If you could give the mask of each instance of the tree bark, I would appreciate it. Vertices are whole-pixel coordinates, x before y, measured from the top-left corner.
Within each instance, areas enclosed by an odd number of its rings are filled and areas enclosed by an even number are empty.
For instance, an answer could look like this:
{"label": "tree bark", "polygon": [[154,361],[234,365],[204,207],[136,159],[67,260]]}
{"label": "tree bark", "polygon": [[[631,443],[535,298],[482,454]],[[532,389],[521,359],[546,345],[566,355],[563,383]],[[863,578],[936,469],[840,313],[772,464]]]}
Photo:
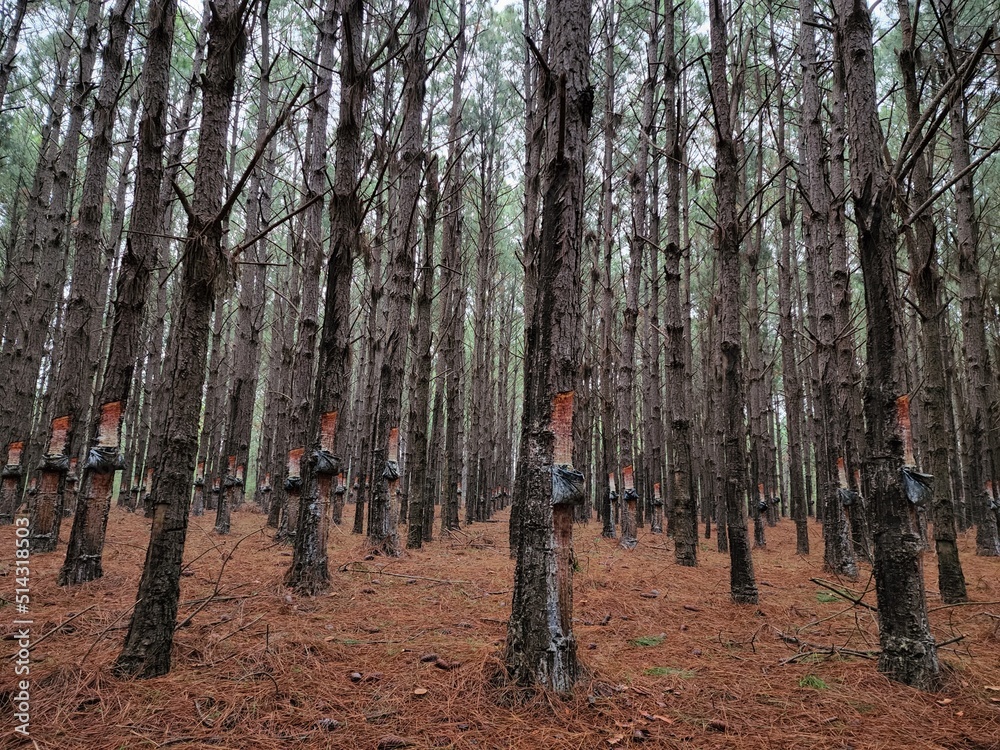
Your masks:
{"label": "tree bark", "polygon": [[840,437],[841,416],[836,403],[837,364],[836,357],[836,337],[830,264],[831,246],[829,223],[831,196],[824,172],[826,158],[823,145],[822,108],[816,55],[815,24],[812,0],[802,0],[800,7],[802,22],[800,45],[803,69],[803,97],[799,163],[803,165],[802,188],[803,197],[802,230],[813,275],[816,328],[817,403],[820,423],[817,438],[817,479],[823,507],[824,569],[851,579],[859,575],[844,508],[838,498],[836,465],[845,453]]}
{"label": "tree bark", "polygon": [[0,55],[0,112],[3,112],[3,103],[7,90],[10,78],[15,68],[15,62],[19,37],[28,5],[28,0],[17,0],[12,17],[9,18],[9,25],[4,33],[2,57]]}
{"label": "tree bark", "polygon": [[541,233],[537,257],[537,283],[526,332],[522,433],[512,515],[520,517],[512,608],[505,652],[507,675],[513,683],[541,687],[559,693],[569,693],[580,674],[572,628],[572,505],[582,499],[582,474],[572,472],[578,485],[567,492],[557,492],[555,485],[568,470],[555,467],[572,459],[573,393],[579,376],[580,335],[580,275],[584,198],[584,158],[593,105],[593,91],[588,82],[591,7],[588,0],[554,0],[546,5],[546,29],[542,55],[546,62],[541,82],[544,92],[539,113],[544,116],[545,136],[543,156]]}
{"label": "tree bark", "polygon": [[430,401],[430,380],[433,367],[431,320],[431,307],[434,294],[434,244],[439,196],[436,158],[433,158],[428,170],[425,204],[424,255],[416,307],[416,335],[415,388],[411,394],[410,424],[411,436],[411,480],[408,512],[407,548],[418,548],[422,547],[427,504],[433,507],[432,482],[428,469],[428,428]]}
{"label": "tree bark", "polygon": [[446,421],[442,478],[441,523],[443,532],[459,528],[459,489],[463,472],[464,396],[462,388],[462,374],[465,368],[464,341],[466,295],[462,269],[462,222],[463,192],[462,124],[463,102],[462,86],[465,76],[465,56],[466,52],[465,23],[466,1],[458,0],[458,26],[455,43],[456,55],[448,129],[449,148],[446,163],[444,187],[441,249],[442,257],[442,290],[444,305],[441,332],[441,357],[446,373],[444,382]]}
{"label": "tree bark", "polygon": [[178,320],[173,325],[168,343],[167,368],[173,387],[168,401],[167,436],[155,470],[152,492],[155,510],[145,564],[126,639],[114,669],[118,674],[152,677],[168,673],[180,590],[181,562],[186,535],[193,474],[197,458],[199,426],[211,314],[226,263],[221,247],[224,216],[225,147],[236,76],[240,68],[246,43],[241,4],[235,0],[223,0],[213,6],[202,91],[202,115],[192,201],[189,218]]}
{"label": "tree bark", "polygon": [[162,0],[150,4],[147,14],[147,50],[142,72],[143,111],[140,123],[136,179],[131,225],[117,279],[111,335],[101,388],[95,399],[94,417],[90,431],[92,447],[83,466],[70,540],[59,579],[61,585],[82,583],[100,578],[103,573],[101,565],[114,473],[125,464],[121,451],[121,431],[141,343],[143,318],[152,270],[156,263],[156,238],[138,228],[147,227],[155,234],[160,221],[160,187],[163,177],[163,152],[166,141],[170,56],[173,48],[175,0]]}
{"label": "tree bark", "polygon": [[732,124],[735,97],[731,100],[726,68],[727,45],[726,19],[720,0],[710,0],[711,66],[711,94],[715,118],[716,151],[715,166],[716,170],[715,185],[717,211],[714,241],[722,290],[719,339],[723,365],[722,413],[724,426],[723,449],[723,493],[731,565],[730,572],[731,596],[734,602],[743,604],[758,603],[758,594],[747,530],[745,460],[744,396],[740,326],[741,293],[741,264],[740,241],[742,231],[737,202],[741,193],[739,168]]}
{"label": "tree bark", "polygon": [[667,399],[669,404],[670,468],[670,487],[668,495],[671,508],[676,563],[685,566],[697,565],[698,540],[697,497],[693,489],[691,404],[688,399],[688,378],[686,322],[690,308],[682,303],[681,262],[684,252],[681,242],[681,188],[683,152],[678,111],[680,75],[676,49],[676,23],[674,7],[668,3],[664,9],[664,53],[666,160],[666,245],[664,250],[665,294],[665,319]]}
{"label": "tree bark", "polygon": [[903,485],[904,446],[909,428],[907,396],[901,394],[900,378],[905,352],[895,262],[897,235],[894,212],[896,183],[883,162],[884,141],[878,116],[871,20],[869,7],[859,0],[835,0],[836,21],[845,66],[848,134],[851,144],[851,191],[855,212],[866,300],[868,373],[865,398],[867,450],[863,466],[864,493],[870,503],[870,520],[875,542],[873,571],[876,584],[881,648],[878,668],[890,678],[921,689],[932,689],[938,682],[939,668],[935,644],[929,628],[920,557],[915,508],[907,499]]}
{"label": "tree bark", "polygon": [[[958,551],[951,488],[945,413],[950,407],[944,368],[941,318],[944,311],[941,301],[941,281],[936,255],[936,227],[929,211],[924,211],[904,233],[909,252],[911,282],[916,292],[921,327],[922,373],[925,380],[921,389],[921,406],[925,419],[922,431],[928,438],[927,467],[936,479],[931,505],[937,561],[939,589],[944,601],[950,603],[967,600],[966,586]],[[908,0],[897,0],[902,42],[898,57],[906,103],[907,122],[911,130],[918,129],[921,111],[916,64],[916,40]],[[917,155],[911,174],[910,198],[908,210],[924,204],[931,192],[929,154]]]}
{"label": "tree bark", "polygon": [[[955,187],[955,228],[960,286],[961,322],[967,398],[968,417],[964,421],[967,452],[965,491],[967,500],[972,506],[972,519],[976,526],[976,555],[1000,557],[1000,538],[996,514],[993,510],[994,499],[987,486],[999,478],[995,446],[997,438],[993,411],[997,393],[986,336],[983,289],[979,260],[979,226],[976,214],[973,170],[959,178]],[[949,119],[951,127],[950,147],[953,173],[957,175],[969,169],[971,162],[970,154],[967,99],[964,92],[950,106]],[[948,3],[943,7],[950,44],[954,48],[952,5]]]}
{"label": "tree bark", "polygon": [[392,255],[389,271],[386,336],[378,342],[378,402],[372,448],[374,479],[369,511],[368,541],[374,548],[389,556],[399,555],[397,498],[391,494],[397,480],[392,478],[393,472],[398,476],[398,466],[391,467],[390,434],[399,429],[406,354],[406,341],[411,305],[421,179],[426,155],[422,147],[422,118],[426,87],[427,64],[425,50],[428,28],[429,0],[409,0],[410,35],[406,52],[406,72],[403,87],[403,109],[399,150],[399,190],[392,231]]}

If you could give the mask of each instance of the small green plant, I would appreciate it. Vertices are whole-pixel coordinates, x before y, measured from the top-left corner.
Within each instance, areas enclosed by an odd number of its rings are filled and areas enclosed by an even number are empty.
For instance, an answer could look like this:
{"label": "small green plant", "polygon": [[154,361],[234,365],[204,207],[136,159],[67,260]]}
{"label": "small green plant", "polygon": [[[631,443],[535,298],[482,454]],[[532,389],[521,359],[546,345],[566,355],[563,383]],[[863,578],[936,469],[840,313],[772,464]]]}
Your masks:
{"label": "small green plant", "polygon": [[829,688],[826,682],[815,675],[810,674],[800,678],[798,683],[799,687],[821,690]]}
{"label": "small green plant", "polygon": [[637,638],[631,641],[631,644],[642,647],[650,647],[660,645],[665,639],[665,635],[661,634],[662,635],[650,635]]}
{"label": "small green plant", "polygon": [[645,669],[643,673],[646,675],[661,677],[659,676],[675,676],[686,679],[696,676],[693,671],[668,667],[657,666]]}
{"label": "small green plant", "polygon": [[841,597],[831,593],[820,590],[822,591],[817,591],[816,596],[817,601],[823,603],[829,603],[838,602],[842,601]]}

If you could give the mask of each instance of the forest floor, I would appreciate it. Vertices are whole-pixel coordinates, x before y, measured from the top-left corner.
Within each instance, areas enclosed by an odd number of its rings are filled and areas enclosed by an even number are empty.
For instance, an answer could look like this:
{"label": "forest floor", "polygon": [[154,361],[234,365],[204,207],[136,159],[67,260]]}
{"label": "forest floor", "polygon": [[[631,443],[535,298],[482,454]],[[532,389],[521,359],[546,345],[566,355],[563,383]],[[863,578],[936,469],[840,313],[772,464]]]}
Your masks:
{"label": "forest floor", "polygon": [[[759,607],[732,605],[728,595],[728,557],[717,552],[715,539],[702,541],[698,569],[675,566],[670,539],[641,530],[638,549],[628,553],[601,536],[598,522],[576,527],[575,627],[586,675],[572,699],[515,700],[517,694],[492,687],[509,613],[512,573],[505,520],[474,525],[395,560],[365,558],[364,540],[334,526],[330,543],[331,593],[317,598],[295,597],[281,583],[292,550],[274,542],[263,515],[247,510],[233,514],[233,534],[223,538],[213,533],[211,515],[190,519],[179,619],[191,618],[176,634],[172,673],[159,679],[123,681],[109,671],[123,639],[143,562],[149,529],[145,518],[114,509],[109,524],[104,578],[67,590],[54,583],[65,549],[31,558],[31,609],[35,642],[31,672],[31,744],[11,735],[13,663],[8,657],[0,675],[1,746],[56,750],[135,748],[325,748],[373,750],[395,747],[512,748],[895,748],[1000,749],[1000,560],[974,557],[972,532],[960,540],[971,603],[946,607],[936,592],[935,557],[924,555],[931,623],[945,667],[944,688],[932,695],[891,683],[877,672],[872,653],[878,646],[875,615],[810,580],[821,576],[821,529],[811,527],[812,556],[796,556],[792,522],[767,529],[768,547],[753,550],[761,596]],[[14,527],[0,527],[2,597],[12,596]],[[859,581],[842,583],[875,605],[869,570],[865,566]],[[2,602],[0,630],[10,633],[14,607]],[[16,641],[0,641],[5,657],[16,650]]]}

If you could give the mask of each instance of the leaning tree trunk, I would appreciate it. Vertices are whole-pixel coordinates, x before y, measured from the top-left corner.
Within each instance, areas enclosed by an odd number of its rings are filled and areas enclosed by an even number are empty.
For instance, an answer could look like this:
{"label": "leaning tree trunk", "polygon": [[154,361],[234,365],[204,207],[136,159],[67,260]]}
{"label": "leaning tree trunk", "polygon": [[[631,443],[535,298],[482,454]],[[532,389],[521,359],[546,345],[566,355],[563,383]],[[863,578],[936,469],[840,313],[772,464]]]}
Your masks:
{"label": "leaning tree trunk", "polygon": [[81,2],[72,2],[68,9],[65,26],[54,62],[53,85],[47,103],[48,111],[40,132],[38,153],[23,221],[24,228],[20,248],[15,242],[12,253],[7,257],[0,306],[0,329],[3,333],[3,346],[0,352],[0,371],[7,373],[7,395],[0,403],[0,446],[18,437],[21,444],[30,436],[24,425],[29,419],[22,414],[27,409],[29,414],[36,392],[36,381],[20,377],[22,367],[29,369],[39,366],[30,362],[37,354],[28,348],[29,322],[24,316],[30,302],[39,268],[49,263],[54,264],[41,256],[39,237],[44,228],[43,220],[49,205],[65,108],[69,65],[74,46],[73,29]]}
{"label": "leaning tree trunk", "polygon": [[14,69],[19,37],[29,2],[25,0],[18,0],[12,16],[9,20],[9,24],[4,33],[3,51],[0,60],[0,111],[3,111],[3,103],[10,79]]}
{"label": "leaning tree trunk", "polygon": [[878,668],[893,679],[924,690],[935,687],[939,677],[937,651],[928,623],[915,507],[908,501],[903,483],[904,446],[908,429],[908,403],[900,382],[905,354],[895,260],[898,235],[894,213],[896,182],[883,162],[884,139],[879,121],[870,11],[862,0],[836,0],[837,29],[845,66],[852,193],[865,288],[868,373],[865,398],[867,453],[863,461],[864,493],[870,504],[870,519],[875,543],[873,572],[876,584],[881,648]]}
{"label": "leaning tree trunk", "polygon": [[[133,0],[118,0],[109,15],[108,34],[102,57],[102,78],[93,113],[93,127],[75,231],[76,251],[73,263],[73,279],[65,314],[63,343],[60,354],[54,365],[58,365],[53,396],[53,413],[69,417],[64,456],[71,460],[80,455],[86,432],[85,426],[91,395],[88,385],[94,382],[96,373],[88,371],[85,365],[81,376],[81,363],[90,363],[93,345],[92,332],[99,327],[99,320],[94,319],[104,311],[95,309],[100,296],[101,279],[104,273],[101,228],[105,189],[112,146],[112,136],[125,63],[125,45],[128,39]],[[53,457],[47,455],[46,464]]]}
{"label": "leaning tree trunk", "polygon": [[[109,36],[102,54],[102,78],[93,114],[93,128],[75,232],[76,246],[69,300],[66,307],[61,351],[52,368],[58,368],[53,389],[53,413],[64,418],[68,431],[62,443],[63,452],[53,453],[50,449],[44,459],[43,486],[54,465],[69,468],[70,462],[82,452],[91,393],[96,373],[89,368],[95,329],[99,329],[102,309],[96,310],[102,276],[104,272],[101,227],[108,168],[112,149],[112,135],[125,61],[125,49],[130,28],[132,0],[118,0],[109,15]],[[57,509],[63,504],[60,499],[51,509]]]}
{"label": "leaning tree trunk", "polygon": [[192,480],[197,459],[199,428],[211,313],[226,272],[222,246],[223,223],[234,197],[223,203],[226,140],[235,81],[246,46],[242,4],[234,0],[223,0],[213,5],[202,91],[202,120],[199,135],[193,198],[190,208],[178,318],[172,326],[167,349],[166,369],[173,385],[167,407],[166,437],[159,458],[152,490],[154,510],[149,546],[125,643],[114,668],[117,673],[148,678],[168,673],[180,591],[181,563],[187,529]]}
{"label": "leaning tree trunk", "polygon": [[534,262],[538,279],[530,308],[526,335],[521,446],[512,514],[521,518],[517,541],[514,592],[505,653],[506,670],[511,681],[567,694],[580,674],[572,625],[572,541],[573,505],[583,499],[583,475],[567,466],[572,456],[573,394],[577,384],[580,351],[580,268],[583,240],[584,158],[593,105],[593,90],[587,82],[591,10],[589,0],[553,0],[546,5],[546,30],[543,42],[544,93],[541,110],[546,125],[543,156],[541,234]]}
{"label": "leaning tree trunk", "polygon": [[[51,334],[53,350],[59,351],[58,326],[51,321],[54,311],[58,320],[69,252],[66,238],[87,101],[92,91],[91,77],[96,60],[100,31],[100,1],[90,0],[88,8],[70,105],[67,129],[54,167],[50,201],[43,221],[41,235],[36,235],[30,252],[43,260],[39,266],[33,295],[18,307],[18,316],[27,322],[23,356],[16,360],[17,366],[10,373],[16,381],[13,390],[16,398],[19,393],[32,394],[18,405],[23,419],[15,426],[35,440],[25,445],[29,467],[41,456],[40,476],[36,495],[30,501],[29,541],[33,552],[52,552],[57,545],[63,510],[63,493],[69,466],[69,447],[72,436],[74,414],[65,412],[52,413],[45,405],[55,395],[55,408],[64,408],[69,400],[76,404],[80,400],[74,386],[81,384],[79,379],[57,382],[61,392],[47,392],[40,411],[44,420],[51,415],[51,429],[45,432],[47,439],[32,433],[32,405],[44,346]],[[61,363],[57,358],[50,360],[51,369],[57,369]],[[49,447],[43,451],[36,450],[42,441]]]}
{"label": "leaning tree trunk", "polygon": [[720,344],[723,366],[722,412],[724,424],[723,453],[723,489],[731,567],[730,573],[731,597],[735,603],[757,603],[758,593],[747,530],[745,463],[744,395],[740,325],[741,278],[740,273],[741,258],[740,249],[742,231],[737,202],[741,193],[739,168],[732,124],[733,101],[731,100],[726,68],[727,44],[726,20],[720,0],[710,0],[711,48],[711,91],[715,117],[716,145],[716,169],[715,186],[717,206],[715,241],[720,280],[723,292],[720,308]]}

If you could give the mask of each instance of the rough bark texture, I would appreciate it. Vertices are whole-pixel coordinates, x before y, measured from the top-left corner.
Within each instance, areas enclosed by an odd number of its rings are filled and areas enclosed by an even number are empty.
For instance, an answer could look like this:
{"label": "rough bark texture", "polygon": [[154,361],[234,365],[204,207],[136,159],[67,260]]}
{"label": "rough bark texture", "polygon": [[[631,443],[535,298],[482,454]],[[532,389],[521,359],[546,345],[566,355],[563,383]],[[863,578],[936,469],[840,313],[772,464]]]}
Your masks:
{"label": "rough bark texture", "polygon": [[223,223],[223,190],[225,178],[225,146],[236,75],[241,65],[246,40],[240,2],[225,0],[213,6],[202,91],[202,115],[192,201],[184,253],[185,260],[181,285],[181,304],[168,341],[167,368],[173,386],[167,406],[167,429],[152,488],[154,511],[150,540],[136,601],[125,642],[115,666],[117,673],[151,677],[168,673],[180,590],[181,563],[187,527],[192,482],[197,458],[199,426],[211,314],[219,284],[226,271],[221,247]]}
{"label": "rough bark texture", "polygon": [[843,454],[839,426],[842,421],[836,405],[837,368],[835,342],[836,337],[830,264],[831,245],[829,223],[831,197],[824,173],[825,153],[823,146],[822,105],[818,79],[818,64],[816,59],[815,22],[811,0],[804,0],[800,5],[802,27],[800,43],[803,69],[803,98],[800,143],[803,200],[802,228],[810,266],[814,277],[814,290],[816,329],[817,404],[819,415],[817,451],[817,479],[823,507],[824,570],[853,579],[858,573],[846,517],[837,495],[836,462]]}
{"label": "rough bark texture", "polygon": [[[860,454],[864,441],[864,419],[860,384],[861,380],[853,333],[855,312],[852,308],[847,230],[846,204],[848,199],[845,178],[846,165],[845,100],[843,64],[835,38],[834,45],[833,81],[830,103],[829,187],[832,199],[829,208],[829,226],[831,245],[831,278],[835,320],[837,369],[838,375],[837,408],[841,421],[840,443],[845,447],[845,459],[852,479],[860,476]],[[867,521],[866,502],[856,481],[850,486],[859,496],[846,510],[851,528],[851,537],[856,557],[871,561],[871,539]]]}
{"label": "rough bark texture", "polygon": [[[303,268],[301,294],[298,300],[298,326],[291,383],[291,402],[288,417],[288,450],[304,447],[312,438],[309,433],[312,408],[311,397],[316,371],[316,355],[319,314],[320,281],[324,256],[322,219],[324,202],[321,197],[327,189],[327,134],[338,17],[334,0],[324,0],[318,23],[313,85],[307,121],[304,201],[315,201],[303,214],[302,233]],[[299,509],[288,502],[282,526],[283,538],[290,541],[296,534]]]}
{"label": "rough bark texture", "polygon": [[28,436],[23,427],[24,419],[18,415],[31,405],[34,394],[35,381],[25,382],[20,378],[20,364],[30,368],[29,360],[35,353],[26,350],[26,341],[30,322],[23,307],[30,300],[39,265],[44,259],[39,251],[40,245],[38,240],[49,203],[58,150],[59,138],[66,105],[68,67],[74,47],[73,30],[80,3],[76,1],[69,6],[66,21],[54,63],[54,82],[47,104],[48,110],[40,135],[38,154],[24,214],[24,231],[20,249],[15,242],[12,255],[7,259],[3,291],[0,301],[0,327],[4,332],[4,343],[0,358],[0,370],[9,374],[7,381],[7,395],[0,403],[0,445],[6,444],[14,433],[23,437],[15,442],[23,442]]}
{"label": "rough bark texture", "polygon": [[387,307],[387,335],[379,341],[378,362],[378,406],[372,445],[374,484],[369,511],[368,540],[375,548],[388,555],[399,555],[397,499],[390,494],[390,485],[396,481],[389,478],[391,457],[388,452],[390,432],[400,424],[408,326],[411,305],[421,179],[426,155],[422,147],[422,115],[426,89],[427,62],[425,55],[430,0],[411,0],[409,7],[411,32],[406,53],[406,70],[403,88],[403,108],[399,152],[399,188],[392,232],[392,257],[390,262]]}
{"label": "rough bark texture", "polygon": [[844,54],[847,98],[847,129],[851,144],[851,190],[857,226],[866,301],[868,374],[865,397],[867,452],[863,466],[864,493],[870,504],[870,520],[875,543],[873,572],[876,584],[881,648],[878,668],[893,679],[924,690],[936,687],[939,675],[936,647],[928,623],[915,510],[905,496],[902,477],[905,425],[897,402],[901,397],[900,375],[905,352],[902,336],[901,306],[896,281],[895,183],[883,161],[884,142],[878,117],[871,21],[868,5],[858,0],[836,0],[837,31]]}
{"label": "rough bark texture", "polygon": [[10,79],[14,69],[19,37],[28,5],[28,0],[17,0],[12,16],[9,20],[9,24],[4,32],[2,57],[0,57],[0,111],[3,111],[3,103]]}
{"label": "rough bark texture", "polygon": [[685,334],[685,315],[691,309],[682,303],[681,272],[682,255],[680,216],[680,192],[683,155],[677,114],[679,67],[676,53],[675,14],[673,7],[669,5],[665,8],[664,43],[666,165],[667,188],[666,192],[665,301],[666,376],[668,392],[670,436],[670,487],[668,492],[677,564],[688,566],[696,566],[698,545],[697,498],[693,488],[691,407],[688,400],[687,382],[689,377],[686,348],[688,344]]}
{"label": "rough bark texture", "polygon": [[364,215],[359,194],[359,171],[361,160],[361,121],[366,73],[362,45],[363,7],[361,0],[342,0],[339,10],[342,22],[340,111],[335,140],[335,181],[329,212],[331,232],[331,254],[327,265],[324,321],[320,338],[319,367],[309,427],[311,460],[306,462],[302,472],[303,484],[292,565],[284,581],[302,593],[314,595],[326,590],[329,575],[327,568],[327,522],[334,481],[346,443],[346,430],[337,429],[337,415],[346,408],[350,378],[350,288],[352,261],[359,253]]}
{"label": "rough bark texture", "polygon": [[[636,368],[636,338],[639,290],[644,252],[644,242],[637,242],[634,231],[629,246],[629,260],[627,276],[625,282],[625,298],[619,366],[616,381],[616,404],[618,411],[618,446],[623,479],[623,497],[620,546],[630,550],[637,545],[637,516],[639,495],[630,475],[638,479],[639,473],[636,458],[634,427],[636,406],[635,390]],[[614,118],[613,100],[611,110],[606,112],[606,117]],[[644,214],[640,220],[645,223]]]}
{"label": "rough bark texture", "polygon": [[735,603],[757,603],[758,594],[747,530],[745,460],[744,393],[740,328],[741,294],[740,268],[741,264],[740,242],[742,231],[737,202],[740,195],[740,174],[733,132],[732,104],[726,69],[727,44],[726,19],[720,0],[710,0],[711,48],[711,92],[715,116],[716,156],[715,160],[716,226],[714,239],[722,292],[719,339],[723,365],[723,385],[721,411],[724,426],[723,447],[723,493],[731,566],[730,571],[731,597]]}
{"label": "rough bark texture", "polygon": [[[803,474],[803,457],[801,447],[801,431],[803,420],[803,392],[797,357],[792,290],[795,284],[796,264],[792,264],[794,199],[789,206],[788,170],[784,167],[788,164],[789,158],[786,148],[785,86],[783,76],[779,75],[776,86],[778,122],[776,134],[780,173],[778,177],[778,217],[781,230],[780,249],[778,261],[778,311],[779,315],[778,334],[781,344],[781,358],[785,413],[788,436],[788,457],[787,480],[790,511],[796,527],[796,549],[799,554],[809,554],[808,522]],[[777,56],[777,48],[772,35],[773,55]]]}
{"label": "rough bark texture", "polygon": [[[62,584],[74,584],[96,579],[102,575],[102,558],[108,513],[110,508],[113,472],[124,462],[120,452],[122,423],[128,403],[142,338],[142,326],[151,272],[156,263],[156,239],[141,228],[147,227],[149,232],[156,232],[161,220],[159,197],[163,175],[163,153],[166,141],[169,62],[172,53],[176,0],[161,0],[150,3],[147,13],[147,51],[142,73],[143,110],[140,122],[134,200],[130,226],[140,231],[130,231],[118,273],[112,317],[113,321],[101,388],[96,397],[91,433],[91,452],[84,464],[79,484],[77,505],[66,558],[59,577]],[[110,405],[118,403],[119,412],[114,438],[101,436],[101,421]],[[91,460],[92,450],[101,447],[116,449],[102,460]]]}
{"label": "rough bark texture", "polygon": [[424,231],[424,255],[417,301],[415,341],[416,347],[414,368],[415,386],[411,394],[410,424],[411,436],[411,479],[408,512],[407,548],[422,547],[427,504],[433,507],[433,482],[428,470],[428,427],[430,404],[430,379],[433,367],[431,321],[431,307],[434,294],[434,243],[439,195],[436,157],[428,167]]}
{"label": "rough bark texture", "polygon": [[[949,114],[951,129],[950,145],[953,171],[956,175],[966,172],[955,184],[955,227],[960,285],[961,319],[965,376],[967,383],[967,417],[964,421],[966,450],[965,496],[972,507],[972,519],[976,525],[976,554],[987,556],[1000,556],[1000,537],[997,526],[997,517],[991,506],[993,499],[988,490],[988,483],[998,479],[996,460],[997,429],[992,429],[996,399],[996,381],[992,374],[990,353],[987,344],[984,312],[983,285],[979,263],[979,226],[976,213],[973,171],[967,171],[971,163],[966,95],[962,93],[951,106]],[[953,21],[948,3],[948,33],[953,34]]]}
{"label": "rough bark texture", "polygon": [[[922,433],[928,438],[929,449],[926,456],[926,467],[935,478],[931,508],[940,593],[947,604],[967,599],[965,581],[958,552],[948,457],[948,435],[945,415],[951,406],[944,369],[941,317],[944,310],[941,301],[941,281],[936,252],[936,227],[929,211],[925,211],[905,230],[906,244],[909,251],[911,283],[916,292],[921,323],[921,351],[923,359],[921,397],[921,410],[924,416]],[[916,66],[916,41],[907,0],[897,0],[903,44],[899,52],[899,64],[902,75],[908,125],[912,131],[919,126],[921,108]],[[914,162],[909,198],[910,210],[924,204],[931,192],[929,154],[919,154]]]}
{"label": "rough bark texture", "polygon": [[464,397],[462,386],[462,374],[464,370],[464,339],[466,294],[462,271],[462,201],[463,195],[462,120],[463,104],[462,85],[465,75],[466,40],[465,35],[465,0],[459,0],[457,37],[455,42],[456,58],[448,132],[449,149],[446,164],[443,194],[442,245],[442,267],[443,321],[441,331],[441,355],[446,374],[444,384],[446,392],[445,407],[447,424],[445,429],[441,503],[441,523],[443,531],[459,528],[459,488],[463,471]]}
{"label": "rough bark texture", "polygon": [[[68,448],[68,441],[56,440],[46,429],[53,419],[69,415],[49,408],[53,393],[45,393],[40,405],[36,404],[36,386],[46,343],[51,339],[53,350],[58,351],[59,320],[69,247],[66,241],[86,107],[92,91],[91,78],[97,55],[100,27],[100,1],[94,0],[88,4],[70,99],[69,116],[64,137],[52,165],[50,191],[46,208],[31,233],[31,246],[26,250],[34,265],[34,278],[20,271],[23,295],[16,307],[16,320],[21,323],[20,338],[8,337],[4,354],[13,355],[13,362],[4,357],[2,370],[12,385],[12,394],[3,399],[0,409],[12,408],[13,418],[0,424],[10,428],[9,438],[31,437],[24,447],[30,471],[42,457],[39,491],[29,502],[31,516],[29,537],[33,551],[46,552],[55,550],[62,516],[62,499],[68,460],[49,458],[41,446],[56,444]],[[42,416],[41,422],[33,421],[33,412]],[[59,367],[58,357],[49,366]],[[70,29],[74,12],[70,10]],[[37,423],[37,435],[31,428]],[[73,429],[71,420],[66,429]]]}
{"label": "rough bark texture", "polygon": [[[506,671],[511,682],[545,688],[562,694],[570,691],[580,673],[572,627],[572,506],[553,504],[555,463],[572,457],[572,394],[579,375],[582,226],[584,202],[584,154],[593,105],[593,91],[587,80],[591,10],[589,0],[554,0],[546,5],[546,29],[542,52],[547,64],[541,85],[545,89],[540,114],[544,117],[545,139],[543,155],[541,235],[537,255],[537,285],[527,325],[524,373],[524,402],[519,459],[512,514],[519,518],[513,600],[505,653]],[[569,393],[570,411],[553,426],[553,402],[557,395]],[[557,438],[561,443],[561,455],[555,455]]]}
{"label": "rough bark texture", "polygon": [[[49,451],[45,457],[43,474],[64,465],[68,470],[70,457],[78,456],[84,441],[85,426],[95,374],[89,367],[93,332],[102,322],[94,318],[103,269],[103,249],[101,245],[101,223],[108,166],[112,147],[112,133],[124,65],[125,45],[127,41],[132,3],[128,0],[119,0],[109,15],[109,35],[102,57],[103,75],[93,113],[93,128],[75,234],[76,247],[69,301],[64,314],[62,346],[52,365],[57,372],[52,392],[53,412],[68,417],[68,433],[61,444],[64,452],[55,456]],[[35,504],[54,501],[55,525],[49,531],[52,550],[57,540],[64,498],[61,491],[52,499],[39,492]],[[44,480],[41,487],[47,487],[52,483]]]}

